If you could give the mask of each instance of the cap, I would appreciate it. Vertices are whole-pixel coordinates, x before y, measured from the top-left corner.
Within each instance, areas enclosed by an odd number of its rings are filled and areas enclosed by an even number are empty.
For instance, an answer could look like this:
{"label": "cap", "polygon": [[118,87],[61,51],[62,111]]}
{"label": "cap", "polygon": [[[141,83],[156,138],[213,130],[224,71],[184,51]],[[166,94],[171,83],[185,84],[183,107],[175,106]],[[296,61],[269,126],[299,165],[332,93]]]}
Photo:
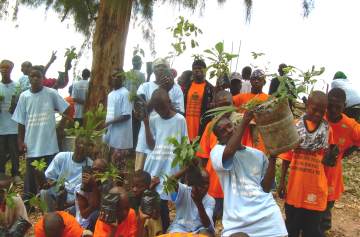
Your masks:
{"label": "cap", "polygon": [[230,81],[235,80],[241,80],[242,78],[241,74],[237,72],[233,72],[230,77]]}
{"label": "cap", "polygon": [[168,68],[170,67],[168,61],[166,59],[162,58],[156,58],[158,59],[154,60],[153,65],[153,70],[156,66],[163,65],[164,65],[168,67]]}
{"label": "cap", "polygon": [[264,71],[260,69],[256,69],[256,70],[252,72],[250,79],[250,80],[264,78],[264,80],[266,76]]}

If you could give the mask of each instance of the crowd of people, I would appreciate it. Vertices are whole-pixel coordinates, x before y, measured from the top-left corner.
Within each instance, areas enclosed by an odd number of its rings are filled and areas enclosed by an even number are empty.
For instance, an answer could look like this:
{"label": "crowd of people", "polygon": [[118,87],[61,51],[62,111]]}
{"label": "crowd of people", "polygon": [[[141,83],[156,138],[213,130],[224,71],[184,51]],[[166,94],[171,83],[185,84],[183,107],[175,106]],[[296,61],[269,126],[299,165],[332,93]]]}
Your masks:
{"label": "crowd of people", "polygon": [[[59,79],[46,79],[46,71],[56,58],[54,53],[46,66],[35,66],[28,62],[21,64],[23,75],[17,82],[10,75],[15,64],[9,60],[1,60],[0,105],[0,234],[25,233],[29,226],[28,213],[34,211],[31,201],[35,196],[46,206],[44,215],[34,224],[35,237],[74,237],[79,236],[110,237],[193,236],[215,236],[216,223],[222,223],[222,236],[279,237],[322,237],[331,227],[331,209],[344,191],[342,168],[342,159],[358,149],[360,142],[360,127],[359,123],[360,91],[353,88],[343,72],[336,72],[330,92],[312,91],[306,101],[304,114],[293,122],[301,138],[297,148],[276,156],[269,154],[254,121],[254,113],[243,108],[253,98],[264,102],[277,91],[280,83],[278,78],[272,78],[269,93],[265,93],[266,75],[264,71],[246,66],[241,73],[234,72],[214,86],[206,78],[206,63],[200,59],[194,60],[189,71],[185,71],[175,80],[177,73],[164,58],[156,59],[151,67],[156,79],[152,81],[141,72],[142,58],[134,55],[132,71],[137,80],[126,77],[121,68],[114,68],[111,74],[112,91],[107,96],[104,142],[110,150],[109,157],[92,158],[94,140],[82,133],[76,137],[74,151],[59,151],[58,136],[62,133],[68,121],[77,121],[81,126],[84,122],[84,110],[92,73],[87,69],[82,70],[82,79],[73,83],[69,88],[69,96],[63,99],[57,90],[68,85],[68,73],[72,63],[65,63],[65,71]],[[199,139],[199,147],[192,162],[184,167],[173,166],[174,146],[169,143],[169,137],[180,143],[185,136],[191,144]],[[129,159],[134,159],[128,180],[114,181],[103,175],[112,166],[125,170]],[[21,182],[19,167],[19,155],[24,155],[26,164],[22,197],[12,191],[11,184]],[[204,115],[208,110],[223,106],[235,106],[239,110],[216,119]],[[278,197],[285,200],[285,221],[274,197],[276,191]],[[276,161],[282,162],[280,179],[275,181]],[[11,159],[11,176],[6,175],[6,162]],[[33,162],[44,163],[45,172],[41,173]],[[286,64],[280,64],[279,77],[287,76],[284,70]],[[176,215],[171,219],[169,207],[175,207]],[[62,115],[61,121],[55,121],[56,112]],[[174,180],[173,190],[164,187]],[[131,92],[137,95],[135,99],[131,99]]]}

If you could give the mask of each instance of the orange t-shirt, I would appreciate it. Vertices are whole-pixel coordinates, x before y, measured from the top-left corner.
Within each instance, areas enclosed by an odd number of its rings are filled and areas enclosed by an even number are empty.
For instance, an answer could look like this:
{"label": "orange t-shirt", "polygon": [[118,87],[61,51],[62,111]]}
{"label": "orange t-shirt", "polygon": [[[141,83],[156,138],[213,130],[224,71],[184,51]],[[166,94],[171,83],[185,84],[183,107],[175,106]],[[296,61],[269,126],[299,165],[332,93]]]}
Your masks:
{"label": "orange t-shirt", "polygon": [[167,234],[160,235],[157,237],[206,237],[206,235],[199,234],[187,233],[169,233]]}
{"label": "orange t-shirt", "polygon": [[[249,125],[244,132],[243,139],[242,138],[243,145],[258,149],[259,150],[265,153],[266,153],[265,145],[264,144],[263,140],[258,131],[252,132],[254,128],[249,129],[251,128],[249,127],[254,125]],[[269,97],[269,95],[264,93],[258,94],[249,93],[245,93],[243,94],[239,94],[235,96],[233,96],[233,104],[237,107],[239,107],[239,111],[243,112],[244,110],[240,108],[241,106],[246,104],[248,102],[254,98],[256,98],[261,101],[266,101]],[[255,138],[254,140],[254,136],[256,136]]]}
{"label": "orange t-shirt", "polygon": [[333,201],[339,199],[344,190],[343,178],[342,171],[342,161],[344,152],[353,145],[360,146],[360,124],[355,121],[355,120],[350,118],[343,114],[342,118],[339,122],[335,123],[328,121],[331,128],[333,132],[334,143],[339,147],[339,155],[335,167],[325,167],[325,171],[328,182],[328,186],[329,192],[328,197],[328,201]]}
{"label": "orange t-shirt", "polygon": [[214,133],[210,130],[213,122],[209,122],[206,127],[200,141],[199,148],[200,148],[196,155],[201,158],[205,159],[209,159],[207,163],[206,168],[205,168],[209,175],[209,185],[208,194],[214,198],[224,198],[224,196],[220,182],[216,172],[213,167],[212,164],[210,157],[210,153],[212,148],[216,145],[218,141],[217,138]]}
{"label": "orange t-shirt", "polygon": [[189,138],[191,141],[198,136],[199,128],[200,127],[201,111],[202,102],[206,83],[205,82],[199,83],[197,83],[193,82],[190,87],[187,97],[186,110],[185,118],[186,118],[188,133]]}
{"label": "orange t-shirt", "polygon": [[[57,212],[62,218],[64,222],[65,228],[62,237],[81,237],[83,233],[83,229],[73,216],[63,211],[57,211]],[[45,237],[44,224],[44,219],[43,217],[35,224],[34,228],[34,232],[36,237]]]}
{"label": "orange t-shirt", "polygon": [[73,98],[70,96],[69,96],[65,98],[65,102],[66,100],[69,104],[69,116],[72,118],[74,118],[75,110],[75,106],[74,108],[75,102],[74,103]]}
{"label": "orange t-shirt", "polygon": [[[127,218],[117,226],[117,231],[116,229],[115,237],[136,237],[137,229],[137,223],[136,214],[134,210],[130,208]],[[93,237],[103,237],[108,236],[108,235],[111,231],[111,226],[102,221],[98,219],[96,223]]]}
{"label": "orange t-shirt", "polygon": [[[290,171],[287,186],[287,191],[285,199],[286,203],[297,208],[302,208],[310,210],[324,211],[327,205],[327,197],[328,193],[327,180],[323,163],[322,162],[325,152],[324,148],[314,152],[301,149],[297,149],[286,152],[280,155],[280,158],[284,160],[290,161]],[[306,121],[308,129],[312,131],[316,128],[315,124]],[[333,136],[331,128],[329,130],[329,144],[333,144]]]}

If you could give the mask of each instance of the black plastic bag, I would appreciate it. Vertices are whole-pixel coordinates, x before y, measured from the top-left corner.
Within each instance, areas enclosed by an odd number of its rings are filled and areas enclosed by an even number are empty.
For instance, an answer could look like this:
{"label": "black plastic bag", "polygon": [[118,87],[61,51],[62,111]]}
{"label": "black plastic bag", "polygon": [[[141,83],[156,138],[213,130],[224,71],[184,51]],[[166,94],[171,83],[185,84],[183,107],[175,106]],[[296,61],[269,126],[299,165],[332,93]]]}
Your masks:
{"label": "black plastic bag", "polygon": [[141,200],[140,208],[141,210],[144,214],[152,216],[152,214],[156,211],[158,214],[160,211],[160,198],[159,194],[155,191],[149,190],[145,190]]}
{"label": "black plastic bag", "polygon": [[109,193],[104,196],[101,203],[101,206],[99,214],[99,219],[104,222],[109,224],[111,223],[115,223],[117,220],[117,210],[120,198],[119,194],[111,194]]}
{"label": "black plastic bag", "polygon": [[140,96],[136,96],[135,100],[134,101],[134,111],[138,120],[142,121],[145,116],[146,115],[148,111],[147,110],[146,101]]}
{"label": "black plastic bag", "polygon": [[61,188],[60,186],[58,193],[57,191],[55,199],[56,201],[56,210],[61,211],[65,209],[65,206],[67,198],[67,192],[63,185]]}
{"label": "black plastic bag", "polygon": [[337,145],[331,144],[328,149],[324,157],[322,162],[325,166],[334,167],[336,164],[337,158],[339,154],[339,149]]}
{"label": "black plastic bag", "polygon": [[25,236],[26,233],[31,227],[32,226],[30,222],[21,217],[19,217],[17,221],[13,224],[9,230],[9,236],[14,237],[21,237]]}
{"label": "black plastic bag", "polygon": [[0,227],[0,237],[9,237],[9,233],[7,229]]}

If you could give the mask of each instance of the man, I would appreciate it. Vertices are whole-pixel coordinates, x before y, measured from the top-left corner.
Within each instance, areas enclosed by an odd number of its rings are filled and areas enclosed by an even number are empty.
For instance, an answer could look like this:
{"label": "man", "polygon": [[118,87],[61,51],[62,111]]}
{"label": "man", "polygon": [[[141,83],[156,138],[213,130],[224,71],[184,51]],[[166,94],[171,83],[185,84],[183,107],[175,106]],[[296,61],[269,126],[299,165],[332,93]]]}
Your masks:
{"label": "man", "polygon": [[245,66],[242,70],[241,77],[242,75],[242,87],[240,93],[250,93],[251,91],[251,86],[250,79],[252,72],[252,68],[249,66]]}
{"label": "man", "polygon": [[241,75],[240,73],[234,72],[233,72],[230,77],[230,91],[233,97],[234,95],[240,94],[242,86]]}
{"label": "man", "polygon": [[[145,83],[145,74],[140,71],[142,66],[142,60],[140,56],[136,55],[132,58],[132,62],[133,68],[130,72],[134,74],[133,76],[135,77],[131,78],[126,78],[124,82],[123,81],[124,87],[130,92],[128,93],[132,94],[136,95],[137,90],[141,84]],[[132,124],[133,144],[136,146],[138,136],[140,128],[141,122],[134,116],[132,116]]]}
{"label": "man", "polygon": [[224,194],[224,199],[223,228],[222,236],[230,236],[235,233],[242,232],[246,233],[250,236],[263,236],[276,237],[287,236],[286,227],[279,208],[276,203],[270,191],[275,177],[276,157],[267,158],[264,153],[256,149],[244,146],[240,142],[246,128],[253,117],[252,112],[246,112],[243,119],[238,126],[234,129],[231,121],[225,116],[220,119],[214,126],[213,132],[218,137],[219,144],[212,149],[210,157],[214,167],[219,177]]}
{"label": "man", "polygon": [[339,71],[335,73],[334,78],[331,84],[331,88],[340,88],[344,90],[346,94],[346,99],[345,108],[344,112],[348,117],[353,118],[359,122],[360,122],[360,94],[359,89],[356,89],[356,88],[347,77],[343,72]]}
{"label": "man", "polygon": [[8,160],[10,159],[12,164],[11,174],[15,182],[20,182],[21,180],[19,176],[19,163],[17,141],[17,137],[18,131],[16,122],[11,119],[11,114],[9,111],[12,101],[12,97],[15,96],[17,88],[17,84],[11,80],[11,73],[14,65],[11,61],[7,60],[3,60],[0,64],[0,71],[2,76],[0,84],[0,96],[3,98],[0,98],[0,172],[5,174],[5,167]]}
{"label": "man", "polygon": [[[64,114],[68,114],[68,103],[58,94],[56,90],[42,86],[42,81],[43,77],[42,70],[39,66],[34,66],[30,72],[29,77],[31,86],[30,90],[21,93],[19,100],[12,118],[16,122],[18,123],[18,141],[19,151],[22,153],[26,153],[26,171],[24,185],[24,199],[26,200],[37,193],[37,188],[35,183],[34,168],[31,164],[34,161],[44,159],[47,164],[49,164],[56,153],[59,152],[56,130],[55,111]],[[64,118],[60,121],[59,130],[63,129],[65,120]]]}
{"label": "man", "polygon": [[73,84],[72,98],[75,103],[75,113],[74,117],[75,121],[78,121],[82,126],[83,118],[83,111],[86,100],[89,84],[90,72],[87,68],[82,71],[82,80],[78,81]]}
{"label": "man", "polygon": [[187,124],[189,138],[191,142],[199,135],[200,137],[203,132],[206,124],[206,122],[201,122],[201,118],[206,111],[210,108],[210,104],[212,101],[214,87],[205,79],[206,73],[206,65],[204,61],[199,59],[194,61],[192,65],[192,74],[193,80],[186,89],[184,94],[185,106],[185,116]]}
{"label": "man", "polygon": [[[65,205],[63,209],[74,205],[75,197],[75,188],[81,184],[81,180],[83,167],[87,166],[91,166],[93,162],[89,157],[90,149],[92,147],[92,143],[88,137],[82,136],[78,136],[75,141],[75,152],[61,152],[56,155],[45,172],[45,175],[48,181],[45,189],[41,190],[41,196],[43,200],[47,203],[48,211],[54,211],[59,209],[56,204],[58,192],[59,186],[63,185],[66,191],[66,201]],[[63,184],[58,184],[60,183],[62,179]],[[54,188],[57,184],[58,188]]]}
{"label": "man", "polygon": [[23,72],[23,76],[21,78],[20,76],[19,82],[21,89],[21,91],[26,91],[24,90],[30,89],[29,74],[32,66],[31,62],[27,61],[26,61],[21,64],[21,71]]}

